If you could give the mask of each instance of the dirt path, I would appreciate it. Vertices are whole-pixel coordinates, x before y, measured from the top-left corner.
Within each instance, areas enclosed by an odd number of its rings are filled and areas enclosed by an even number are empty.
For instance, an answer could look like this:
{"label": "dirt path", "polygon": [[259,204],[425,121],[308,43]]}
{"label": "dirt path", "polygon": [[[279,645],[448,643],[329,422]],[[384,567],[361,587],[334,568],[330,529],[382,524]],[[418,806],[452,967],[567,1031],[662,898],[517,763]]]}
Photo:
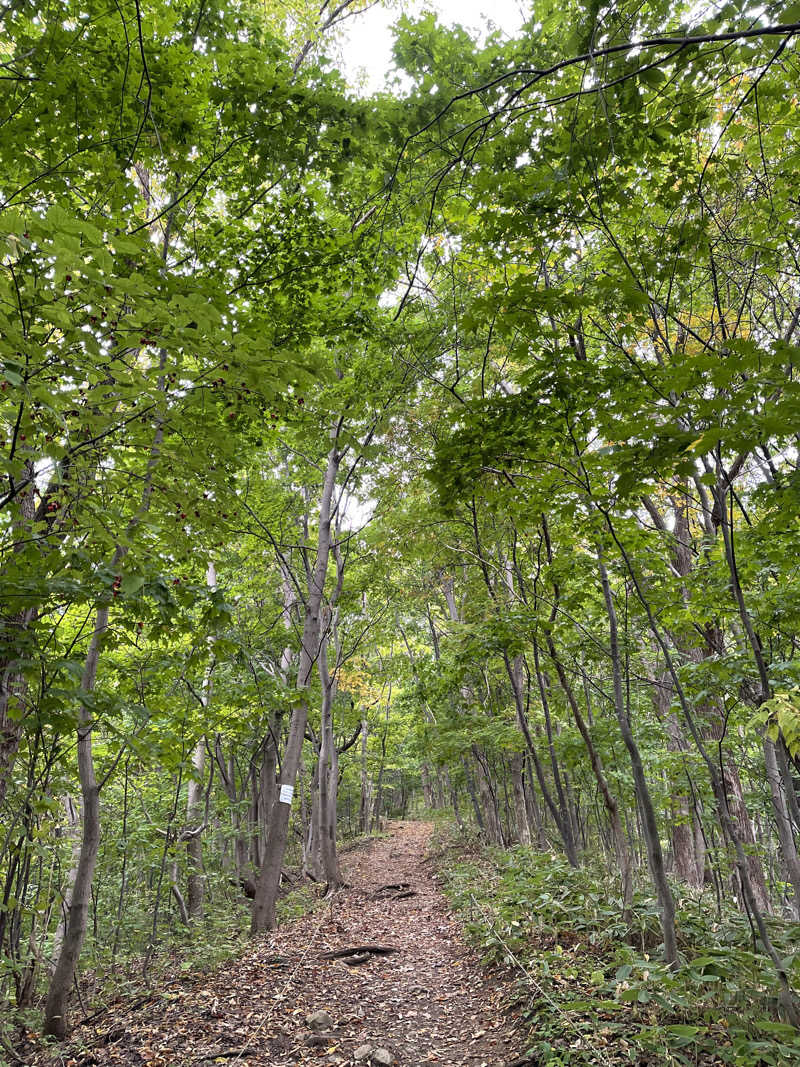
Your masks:
{"label": "dirt path", "polygon": [[[215,972],[206,982],[179,990],[159,1001],[80,1029],[74,1036],[83,1043],[84,1052],[58,1061],[71,1067],[118,1064],[145,1067],[183,1067],[218,1062],[237,1065],[337,1064],[460,1065],[496,1067],[514,1060],[518,1042],[499,1004],[504,988],[488,978],[462,940],[461,933],[432,877],[431,863],[424,859],[431,832],[429,823],[394,823],[390,836],[344,855],[344,874],[351,886],[302,919],[280,928],[254,950]],[[372,956],[360,966],[347,966],[339,959],[320,959],[323,953],[364,944],[391,946],[398,952]],[[320,1015],[317,1033],[306,1017],[316,1012],[328,1012],[330,1023]],[[376,892],[387,883],[408,883],[408,890]]]}

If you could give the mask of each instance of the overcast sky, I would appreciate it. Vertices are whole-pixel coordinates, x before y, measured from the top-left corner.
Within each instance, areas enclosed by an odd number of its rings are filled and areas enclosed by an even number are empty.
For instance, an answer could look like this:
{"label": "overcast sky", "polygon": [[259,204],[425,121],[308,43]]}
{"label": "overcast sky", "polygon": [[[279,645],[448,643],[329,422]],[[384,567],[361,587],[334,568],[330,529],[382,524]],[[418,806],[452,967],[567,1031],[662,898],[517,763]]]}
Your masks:
{"label": "overcast sky", "polygon": [[487,17],[499,28],[510,34],[514,33],[527,17],[525,13],[529,8],[528,0],[435,0],[410,0],[391,10],[377,6],[345,23],[345,40],[343,44],[346,71],[355,82],[359,70],[365,71],[367,80],[365,91],[370,92],[383,88],[384,80],[390,64],[392,39],[390,27],[400,16],[402,12],[418,13],[422,10],[433,10],[438,13],[441,21],[447,24],[459,23],[465,27],[485,29]]}

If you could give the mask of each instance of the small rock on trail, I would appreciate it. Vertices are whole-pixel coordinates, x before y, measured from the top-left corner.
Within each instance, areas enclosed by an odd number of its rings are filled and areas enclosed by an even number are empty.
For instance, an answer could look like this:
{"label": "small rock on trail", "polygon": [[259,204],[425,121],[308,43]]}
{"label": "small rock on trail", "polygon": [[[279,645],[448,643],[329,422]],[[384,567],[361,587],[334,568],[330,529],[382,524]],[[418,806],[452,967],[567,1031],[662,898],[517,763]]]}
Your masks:
{"label": "small rock on trail", "polygon": [[333,1019],[327,1011],[321,1010],[312,1013],[306,1016],[306,1023],[311,1030],[319,1032],[330,1030],[333,1025]]}
{"label": "small rock on trail", "polygon": [[[474,952],[469,951],[425,860],[433,826],[420,822],[393,823],[390,835],[342,854],[342,866],[348,886],[300,919],[278,929],[243,956],[219,968],[212,976],[187,982],[180,990],[136,1008],[120,1006],[114,1015],[76,1030],[74,1051],[64,1047],[56,1060],[41,1052],[27,1061],[34,1067],[73,1061],[76,1066],[191,1067],[216,1060],[239,1067],[282,1067],[295,1064],[350,1065],[358,1063],[372,1067],[499,1067],[517,1059],[524,1044],[500,1005],[507,988],[481,967]],[[340,958],[321,957],[354,946],[387,946],[398,951],[371,954],[361,966],[347,967]],[[388,897],[381,890],[389,879],[404,890]]]}

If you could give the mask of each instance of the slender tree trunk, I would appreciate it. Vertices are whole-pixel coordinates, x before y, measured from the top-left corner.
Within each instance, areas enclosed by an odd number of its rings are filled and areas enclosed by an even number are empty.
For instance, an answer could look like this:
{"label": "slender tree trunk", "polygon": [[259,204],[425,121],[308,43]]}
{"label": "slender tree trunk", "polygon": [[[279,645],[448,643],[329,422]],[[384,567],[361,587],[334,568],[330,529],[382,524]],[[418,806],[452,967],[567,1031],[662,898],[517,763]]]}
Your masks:
{"label": "slender tree trunk", "polygon": [[464,772],[467,789],[472,803],[477,825],[480,831],[485,832],[485,824],[483,814],[477,793],[474,780],[469,763],[466,757],[462,757],[462,765]]}
{"label": "slender tree trunk", "polygon": [[177,858],[173,858],[170,864],[170,891],[175,900],[182,924],[187,927],[191,926],[192,920],[188,911],[186,902],[180,888],[179,881],[178,863]]}
{"label": "slender tree trunk", "polygon": [[[675,877],[694,887],[702,886],[704,863],[704,849],[698,850],[698,836],[695,830],[696,817],[693,812],[688,791],[684,788],[681,774],[673,774],[669,784],[671,804],[670,828]],[[645,502],[650,515],[666,538],[673,568],[681,580],[681,596],[687,611],[690,606],[690,595],[687,581],[693,569],[692,544],[687,486],[683,483],[673,502],[674,525],[671,531],[653,501],[648,498]],[[688,747],[677,716],[671,710],[673,690],[669,673],[664,670],[659,677],[651,679],[654,711],[666,730],[668,751],[677,755],[687,752]],[[704,655],[695,642],[678,632],[673,637],[676,647],[692,662],[699,663]]]}
{"label": "slender tree trunk", "polygon": [[[320,780],[325,786],[321,791],[322,809],[322,827],[321,855],[323,868],[329,892],[344,884],[340,868],[337,849],[337,833],[339,766],[334,729],[333,708],[338,686],[338,671],[342,661],[342,648],[338,625],[338,609],[336,605],[343,589],[345,572],[345,559],[338,547],[338,527],[335,542],[331,549],[336,565],[336,583],[323,616],[319,655],[317,662],[322,691],[321,721]],[[334,671],[332,675],[328,659],[330,637],[334,653]]]}
{"label": "slender tree trunk", "polygon": [[784,1011],[794,1026],[800,1027],[800,1007],[791,985],[785,966],[772,941],[762,912],[753,893],[746,856],[733,819],[729,811],[722,778],[714,761],[707,750],[666,642],[627,551],[617,535],[609,514],[595,502],[619,551],[648,620],[651,631],[663,655],[679,700],[687,727],[707,768],[715,798],[720,825],[727,839],[734,847],[735,861],[747,907],[756,926],[763,946],[773,965],[780,984],[779,998]]}
{"label": "slender tree trunk", "polygon": [[279,783],[280,791],[273,808],[263,863],[257,879],[251,926],[253,933],[260,933],[275,927],[275,910],[282,866],[286,849],[292,797],[301,755],[309,709],[307,696],[314,664],[319,651],[321,608],[331,544],[331,514],[333,493],[342,456],[336,445],[336,432],[332,436],[334,443],[328,455],[321,496],[316,555],[308,586],[296,686],[298,694],[292,713]]}
{"label": "slender tree trunk", "polygon": [[[23,732],[27,691],[27,683],[23,674],[15,668],[20,657],[13,655],[0,666],[0,807],[4,802]],[[18,613],[10,619],[2,619],[2,625],[6,632],[16,630],[21,634],[28,629],[36,613],[32,610]]]}
{"label": "slender tree trunk", "polygon": [[776,826],[783,860],[794,893],[792,905],[794,917],[800,920],[800,862],[786,798],[782,788],[782,782],[776,752],[776,745],[766,737],[763,743],[766,770],[776,817]]}
{"label": "slender tree trunk", "polygon": [[584,717],[579,703],[560,658],[557,654],[552,636],[548,635],[547,639],[548,651],[555,666],[561,687],[565,694],[577,726],[589,756],[591,768],[608,814],[621,881],[623,904],[623,917],[626,922],[630,921],[633,896],[633,873],[631,859],[620,815],[619,804],[608,783],[600,756],[594,744],[589,727]]}
{"label": "slender tree trunk", "polygon": [[[523,656],[519,655],[512,662],[508,654],[503,652],[504,661],[515,699],[516,719],[526,744],[528,755],[533,765],[544,801],[553,818],[562,840],[566,857],[571,866],[576,868],[579,866],[569,823],[562,820],[562,815],[549,789],[528,724],[525,695],[523,691],[522,677],[524,661]],[[540,844],[544,833],[539,833]]]}
{"label": "slender tree trunk", "polygon": [[745,846],[746,864],[753,897],[760,911],[767,915],[771,914],[771,906],[765,880],[763,863],[754,832],[753,822],[748,811],[738,769],[730,755],[724,760],[724,786],[727,799],[728,809],[735,823],[737,839]]}
{"label": "slender tree trunk", "polygon": [[[752,894],[760,910],[768,914],[771,908],[764,876],[763,865],[756,844],[752,822],[748,812],[737,766],[729,751],[722,758],[723,781],[728,809],[735,823],[737,837],[747,848],[746,858]],[[675,508],[675,525],[671,537],[673,565],[681,579],[688,579],[693,569],[688,494],[684,486]],[[698,663],[707,658],[724,654],[724,640],[718,627],[714,624],[706,627],[704,648],[680,635],[676,635],[676,647],[693,662]],[[712,703],[701,710],[707,722],[706,732],[716,741],[721,742],[725,731],[723,710]],[[723,534],[723,548],[727,545],[728,527],[723,505],[716,521]],[[681,594],[688,609],[691,603],[688,586],[684,580]],[[704,856],[694,855],[694,869],[704,866]],[[681,841],[684,851],[688,851],[687,842]]]}
{"label": "slender tree trunk", "polygon": [[624,699],[616,610],[605,566],[600,558],[599,564],[601,581],[608,619],[613,680],[614,704],[622,737],[628,751],[642,818],[642,826],[651,874],[657,893],[661,915],[665,960],[668,965],[675,965],[677,961],[674,900],[667,880],[656,817],[639,750],[629,724]]}
{"label": "slender tree trunk", "polygon": [[693,811],[692,822],[694,841],[694,849],[696,868],[696,873],[694,881],[698,888],[705,886],[707,870],[706,866],[707,852],[707,845],[700,811],[698,809],[698,800],[695,792],[695,799]]}
{"label": "slender tree trunk", "polygon": [[370,781],[368,770],[368,720],[365,714],[362,718],[360,771],[361,775],[360,787],[359,818],[359,826],[361,834],[369,834],[370,830],[371,806]]}
{"label": "slender tree trunk", "polygon": [[510,763],[516,832],[517,841],[524,845],[530,845],[532,841],[531,829],[529,823],[522,774],[524,758],[521,754],[515,753],[512,757]]}
{"label": "slender tree trunk", "polygon": [[797,796],[795,783],[790,766],[785,741],[782,734],[780,734],[776,746],[776,756],[780,773],[789,814],[795,830],[800,830],[800,809]]}
{"label": "slender tree trunk", "polygon": [[214,749],[215,761],[229,805],[233,858],[233,866],[236,882],[245,889],[251,873],[248,862],[248,834],[242,824],[241,805],[244,795],[244,788],[240,797],[236,779],[236,766],[232,749],[226,759],[220,734],[215,735]]}
{"label": "slender tree trunk", "polygon": [[458,792],[451,779],[449,786],[450,792],[450,799],[453,809],[454,817],[459,830],[463,832],[465,828],[464,820],[462,816],[458,798]]}
{"label": "slender tree trunk", "polygon": [[567,856],[571,865],[578,866],[577,851],[567,802],[554,743],[549,696],[549,683],[541,668],[539,660],[538,644],[535,640],[533,644],[535,674],[537,679],[544,718],[547,741],[554,786],[558,800],[558,825],[563,838]]}
{"label": "slender tree trunk", "polygon": [[528,765],[523,777],[523,784],[526,805],[529,816],[529,824],[535,829],[536,845],[540,851],[547,851],[548,843],[544,828],[542,815],[531,779],[531,762],[528,756]]}
{"label": "slender tree trunk", "polygon": [[[77,763],[83,803],[83,833],[68,921],[61,949],[52,977],[46,1000],[44,1026],[46,1033],[63,1039],[68,1030],[67,1005],[85,935],[100,836],[99,790],[95,776],[92,746],[93,721],[90,709],[82,701],[79,707],[77,738]],[[143,478],[140,504],[125,528],[125,541],[117,545],[110,561],[110,572],[117,573],[126,558],[130,541],[150,507],[153,489],[153,478],[160,459],[164,433],[164,417],[160,412],[156,418],[153,437]],[[101,644],[108,629],[109,609],[106,604],[97,609],[94,628],[85,662],[81,687],[84,694],[92,694],[95,688]],[[163,396],[166,391],[166,352],[163,348],[159,354],[159,375],[156,389]],[[169,236],[164,241],[165,256]]]}
{"label": "slender tree trunk", "polygon": [[128,807],[130,756],[125,760],[122,822],[121,831],[123,846],[119,893],[117,899],[116,917],[111,955],[112,959],[112,969],[115,968],[122,926],[122,918],[124,910],[128,881],[128,859],[129,853],[128,830]]}
{"label": "slender tree trunk", "polygon": [[270,718],[269,733],[265,740],[259,778],[259,823],[258,832],[260,844],[260,854],[263,858],[268,834],[269,818],[274,806],[277,790],[278,748],[278,740],[281,728],[281,718],[280,711],[276,710]]}
{"label": "slender tree trunk", "polygon": [[[93,876],[97,858],[100,837],[99,794],[94,768],[92,748],[92,712],[81,702],[77,737],[77,756],[82,798],[83,825],[81,846],[69,909],[69,914],[58,959],[51,979],[46,1001],[44,1027],[47,1034],[63,1040],[68,1033],[68,1003],[86,931]],[[89,694],[94,691],[102,639],[108,628],[109,609],[106,605],[97,610],[94,629],[86,659],[81,684],[82,692]]]}
{"label": "slender tree trunk", "polygon": [[[687,788],[678,784],[674,775],[669,784],[672,814],[670,825],[675,877],[689,885],[701,889],[703,883],[704,855],[698,855],[693,813]],[[688,747],[677,716],[671,711],[672,686],[667,672],[663,672],[653,680],[653,700],[657,715],[665,725],[668,751],[677,755],[687,753]]]}
{"label": "slender tree trunk", "polygon": [[52,959],[56,960],[60,953],[67,925],[80,854],[81,828],[81,817],[73,799],[70,795],[64,795],[64,807],[67,820],[67,835],[71,841],[71,861],[64,888],[61,904],[59,921],[53,938]]}
{"label": "slender tree trunk", "polygon": [[333,624],[330,612],[326,610],[324,614],[323,629],[317,663],[322,689],[321,730],[319,765],[320,850],[323,872],[329,890],[337,888],[342,882],[336,846],[336,827],[338,780],[338,762],[333,727],[332,709],[336,688],[335,680],[331,676],[328,661],[328,648],[327,627]]}
{"label": "slender tree trunk", "polygon": [[339,765],[335,744],[331,744],[329,757],[325,760],[327,779],[323,812],[321,850],[324,875],[329,891],[344,884],[339,863],[336,838],[337,828]]}
{"label": "slender tree trunk", "polygon": [[316,881],[321,881],[323,877],[321,857],[321,817],[320,788],[321,762],[317,751],[310,784],[310,816],[304,846],[303,868],[306,875]]}
{"label": "slender tree trunk", "polygon": [[375,792],[375,797],[373,809],[373,823],[379,833],[381,829],[381,814],[383,802],[383,786],[386,756],[386,751],[392,687],[390,682],[388,696],[385,709],[385,722],[381,739],[381,754]]}
{"label": "slender tree trunk", "polygon": [[490,844],[503,845],[503,836],[498,809],[496,794],[492,784],[485,752],[478,745],[473,742],[471,749],[475,764],[478,789],[486,834]]}
{"label": "slender tree trunk", "polygon": [[431,784],[431,772],[428,764],[423,762],[421,768],[421,782],[424,801],[427,808],[433,809],[435,801]]}
{"label": "slender tree trunk", "polygon": [[[197,741],[192,756],[193,773],[188,782],[186,818],[188,834],[186,844],[188,875],[187,882],[186,910],[191,920],[202,918],[203,913],[205,880],[203,870],[202,842],[203,804],[203,783],[207,746],[206,736],[202,735]],[[212,660],[205,671],[200,699],[201,711],[205,719],[211,701],[213,664]],[[216,572],[213,562],[208,565],[205,582],[210,590],[216,589]]]}
{"label": "slender tree trunk", "polygon": [[186,843],[188,873],[187,884],[187,908],[190,919],[202,918],[204,901],[204,880],[200,823],[203,812],[203,778],[205,767],[206,744],[205,737],[201,737],[196,743],[192,758],[193,774],[189,781],[187,803],[187,826],[189,833]]}

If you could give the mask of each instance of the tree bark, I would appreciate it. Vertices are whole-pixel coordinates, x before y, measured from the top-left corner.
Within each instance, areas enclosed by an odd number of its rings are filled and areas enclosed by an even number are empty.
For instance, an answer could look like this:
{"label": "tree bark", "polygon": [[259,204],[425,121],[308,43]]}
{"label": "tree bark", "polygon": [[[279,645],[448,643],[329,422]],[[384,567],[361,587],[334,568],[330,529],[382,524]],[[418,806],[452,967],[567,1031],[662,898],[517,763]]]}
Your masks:
{"label": "tree bark", "polygon": [[[670,827],[675,877],[687,884],[702,889],[704,873],[704,849],[698,854],[698,845],[702,845],[702,836],[699,841],[695,831],[696,818],[692,810],[688,789],[677,783],[675,774],[670,779],[671,820]],[[667,749],[677,757],[687,752],[688,747],[677,716],[670,709],[672,688],[668,673],[663,671],[658,677],[652,679],[654,707],[659,720],[664,723],[667,736]]]}
{"label": "tree bark", "polygon": [[647,850],[648,861],[660,908],[665,960],[670,967],[677,963],[677,950],[674,900],[667,880],[656,817],[639,750],[630,727],[624,702],[616,610],[605,565],[600,557],[599,569],[609,626],[610,648],[613,680],[614,705],[623,740],[628,751],[642,817],[642,828]]}
{"label": "tree bark", "polygon": [[203,777],[205,768],[206,738],[202,736],[196,743],[192,758],[193,774],[189,781],[186,812],[188,835],[186,843],[187,863],[188,870],[186,907],[190,921],[202,918],[204,903],[204,878],[200,824],[203,812]]}
{"label": "tree bark", "polygon": [[368,770],[368,720],[365,714],[361,722],[360,796],[359,805],[359,828],[361,833],[367,835],[370,831],[371,800],[370,785]]}
{"label": "tree bark", "polygon": [[304,844],[303,867],[305,873],[315,881],[321,881],[323,877],[321,853],[321,807],[319,798],[321,766],[318,750],[317,757],[312,771],[310,787],[310,817]]}
{"label": "tree bark", "polygon": [[531,827],[529,823],[522,775],[524,759],[520,753],[516,753],[511,757],[510,764],[516,833],[517,841],[523,845],[530,845],[532,841]]}
{"label": "tree bark", "polygon": [[800,919],[800,864],[786,796],[783,791],[775,744],[766,737],[763,743],[766,771],[771,793],[776,820],[776,825],[782,856],[788,877],[793,889],[793,897],[792,906],[795,919]]}
{"label": "tree bark", "polygon": [[319,652],[322,601],[331,547],[331,518],[333,493],[342,456],[336,445],[337,431],[332,431],[333,446],[328,455],[320,503],[316,554],[308,585],[296,686],[298,694],[292,713],[279,783],[281,788],[273,808],[263,861],[256,885],[251,927],[254,935],[275,927],[275,908],[280,881],[280,875],[287,844],[291,801],[298,770],[309,711],[307,694],[310,686],[313,667]]}
{"label": "tree bark", "polygon": [[[191,921],[203,916],[205,883],[202,852],[203,796],[203,783],[207,746],[207,740],[204,734],[197,740],[192,757],[193,773],[189,780],[187,794],[186,822],[188,834],[186,844],[188,874],[187,881],[186,910]],[[213,665],[213,659],[205,670],[200,698],[201,711],[205,720],[211,702]],[[216,570],[212,561],[207,567],[206,584],[210,590],[216,589]]]}
{"label": "tree bark", "polygon": [[[69,914],[58,959],[50,983],[46,1000],[44,1027],[46,1033],[61,1040],[66,1037],[68,1030],[68,1002],[86,930],[94,870],[96,865],[100,837],[99,794],[94,768],[92,748],[93,721],[91,711],[82,701],[79,708],[79,723],[77,735],[77,756],[82,798],[83,827],[81,845],[69,908]],[[90,694],[94,691],[102,639],[108,628],[109,609],[106,605],[97,610],[94,629],[84,667],[81,686],[83,693]]]}
{"label": "tree bark", "polygon": [[336,680],[331,675],[327,658],[328,652],[328,639],[325,631],[328,624],[333,624],[328,611],[326,614],[317,663],[322,686],[321,727],[321,736],[319,764],[320,849],[323,873],[329,890],[342,885],[342,879],[336,845],[337,796],[338,792],[338,756],[334,737],[332,708],[336,690]]}
{"label": "tree bark", "polygon": [[[526,701],[522,686],[522,678],[524,659],[522,655],[516,656],[513,663],[504,651],[504,661],[514,696],[517,722],[526,744],[528,756],[533,765],[544,801],[553,818],[562,840],[566,857],[571,866],[577,868],[579,865],[569,824],[562,821],[561,813],[549,789],[531,734],[526,713]],[[539,833],[540,846],[544,838],[543,829]],[[541,828],[541,818],[538,824]]]}
{"label": "tree bark", "polygon": [[612,793],[605,774],[601,758],[595,746],[588,726],[560,658],[557,654],[552,636],[548,633],[547,640],[548,650],[555,667],[561,687],[564,692],[587,751],[594,776],[608,814],[621,881],[623,904],[623,917],[626,922],[630,921],[633,892],[633,875],[631,859],[620,815],[617,797]]}
{"label": "tree bark", "polygon": [[56,960],[60,953],[67,924],[80,855],[81,825],[80,814],[71,795],[65,795],[63,800],[67,823],[67,835],[71,841],[71,861],[62,896],[59,920],[53,939],[52,959]]}
{"label": "tree bark", "polygon": [[496,793],[492,784],[486,754],[477,744],[473,743],[471,749],[476,769],[476,775],[484,825],[487,838],[490,844],[504,845],[504,839],[499,814]]}

